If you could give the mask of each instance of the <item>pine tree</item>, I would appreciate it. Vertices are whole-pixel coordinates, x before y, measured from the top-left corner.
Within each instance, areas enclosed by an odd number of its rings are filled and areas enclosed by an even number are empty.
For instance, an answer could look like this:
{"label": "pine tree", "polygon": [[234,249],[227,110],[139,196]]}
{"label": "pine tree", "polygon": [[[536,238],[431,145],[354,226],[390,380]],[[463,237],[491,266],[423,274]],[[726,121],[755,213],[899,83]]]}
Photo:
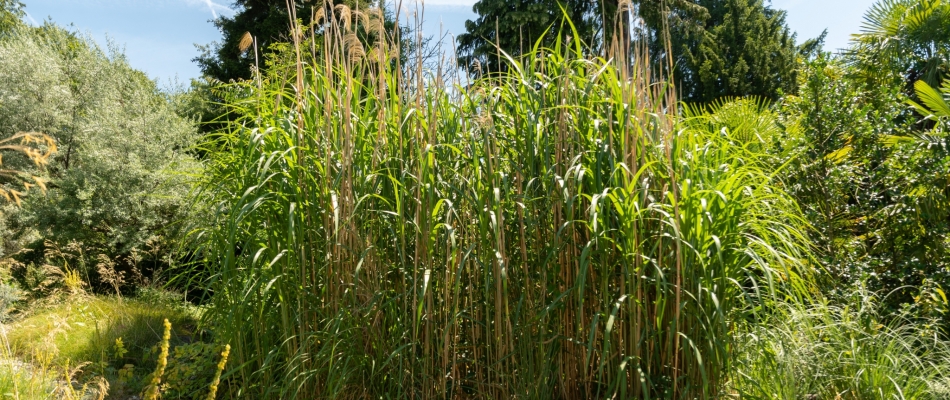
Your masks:
{"label": "pine tree", "polygon": [[[289,30],[290,20],[285,0],[235,0],[234,5],[239,11],[232,17],[221,16],[212,22],[222,32],[223,38],[221,43],[213,43],[207,46],[199,46],[204,53],[193,61],[198,63],[204,75],[226,82],[231,80],[248,79],[251,75],[251,66],[255,64],[254,54],[240,48],[240,42],[247,31],[258,39],[258,49],[267,49],[270,44],[281,40]],[[309,22],[310,12],[302,12],[302,7],[298,7],[301,11],[298,16],[306,18],[305,23]]]}
{"label": "pine tree", "polygon": [[674,74],[685,100],[695,102],[708,102],[726,96],[754,96],[775,100],[783,93],[793,93],[796,87],[796,69],[799,50],[795,43],[795,36],[785,24],[785,11],[773,9],[763,4],[763,0],[699,0],[695,3],[708,10],[708,17],[703,21],[701,30],[685,30],[682,25],[671,25],[671,34],[676,62]]}
{"label": "pine tree", "polygon": [[467,32],[458,36],[458,63],[473,73],[499,71],[505,63],[498,49],[514,57],[530,50],[546,31],[550,30],[544,37],[544,45],[550,48],[557,39],[563,40],[570,36],[571,30],[565,25],[562,30],[560,24],[564,13],[560,10],[562,6],[579,33],[580,39],[589,44],[593,41],[597,24],[597,3],[583,0],[481,0],[474,4],[473,9],[478,15],[477,20],[469,20],[465,23]]}

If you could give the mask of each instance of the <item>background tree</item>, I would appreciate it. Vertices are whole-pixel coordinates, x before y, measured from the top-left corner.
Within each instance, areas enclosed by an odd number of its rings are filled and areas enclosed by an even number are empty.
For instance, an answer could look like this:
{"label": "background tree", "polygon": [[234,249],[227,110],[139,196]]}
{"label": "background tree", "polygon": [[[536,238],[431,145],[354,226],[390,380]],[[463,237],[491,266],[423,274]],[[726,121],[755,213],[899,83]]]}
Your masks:
{"label": "background tree", "polygon": [[576,0],[481,0],[473,5],[473,11],[478,14],[478,19],[465,21],[466,33],[458,35],[458,64],[472,72],[483,72],[498,71],[502,69],[504,62],[500,62],[496,45],[503,51],[515,57],[530,50],[545,31],[551,28],[547,35],[543,44],[549,47],[557,40],[562,40],[570,35],[570,29],[566,27],[559,33],[559,22],[563,15],[561,7],[565,9],[583,41],[589,44],[594,41],[599,18],[594,14],[597,10],[595,2]]}
{"label": "background tree", "polygon": [[[289,11],[285,0],[236,0],[233,4],[238,11],[231,17],[221,16],[212,22],[223,34],[222,42],[198,47],[203,53],[192,61],[197,62],[205,76],[224,82],[251,78],[251,66],[259,62],[263,68],[264,55],[270,52],[272,43],[287,42],[290,23]],[[334,6],[345,5],[351,10],[366,10],[373,7],[381,7],[382,3],[374,5],[372,1],[360,2],[353,0],[296,0],[291,2],[296,9],[296,17],[309,27],[320,7],[324,8],[323,15],[339,14],[339,9],[334,10]],[[246,33],[250,33],[256,41],[256,48],[259,53],[255,59],[254,48],[241,43]],[[392,32],[396,26],[389,12],[384,12],[386,32]],[[351,18],[358,18],[355,12],[345,12]],[[362,35],[362,39],[368,39],[367,35]]]}
{"label": "background tree", "polygon": [[[473,5],[473,10],[479,15],[478,19],[466,21],[466,33],[459,35],[459,64],[473,72],[475,60],[485,70],[491,71],[499,69],[496,43],[507,53],[515,56],[530,49],[547,28],[552,28],[543,44],[550,47],[557,38],[563,39],[571,33],[567,27],[558,37],[559,23],[563,15],[559,7],[563,6],[585,44],[595,53],[607,51],[617,34],[617,45],[629,47],[634,41],[639,41],[649,47],[651,55],[658,65],[666,61],[667,36],[663,35],[664,26],[677,25],[684,32],[694,32],[702,27],[700,23],[705,18],[706,9],[690,0],[633,0],[629,2],[610,0],[597,2],[574,0],[539,0],[517,1],[482,0]],[[633,24],[631,12],[641,18],[642,24]]]}
{"label": "background tree", "polygon": [[15,27],[22,24],[21,19],[24,16],[23,5],[19,0],[0,0],[0,35],[11,30]]}
{"label": "background tree", "polygon": [[796,88],[797,49],[794,35],[785,23],[785,12],[764,5],[763,0],[697,0],[696,3],[706,9],[708,13],[702,23],[702,29],[696,29],[691,25],[676,21],[670,23],[672,46],[675,63],[674,75],[685,100],[693,102],[708,102],[724,96],[756,96],[776,101],[782,93],[793,93]]}
{"label": "background tree", "polygon": [[[250,79],[256,62],[263,70],[265,60],[279,52],[275,44],[289,41],[287,33],[291,24],[286,0],[236,0],[233,4],[238,11],[231,17],[221,16],[212,22],[221,32],[223,37],[220,43],[216,42],[203,46],[198,46],[203,53],[193,60],[202,70],[203,78],[192,81],[190,89],[179,97],[178,110],[183,117],[197,120],[200,133],[207,133],[222,129],[233,116],[223,104],[227,101],[227,88],[216,83]],[[296,16],[304,26],[312,27],[314,17],[322,13],[324,20],[329,17],[357,19],[371,8],[382,6],[382,2],[374,5],[372,1],[362,2],[355,0],[297,0],[291,2],[296,8]],[[385,8],[381,8],[384,21],[383,25],[385,32],[392,35],[396,25],[392,16]],[[359,36],[364,43],[377,39],[361,28]],[[253,40],[250,44],[246,42],[248,32]],[[345,6],[348,10],[344,11],[337,6]]]}
{"label": "background tree", "polygon": [[[796,87],[795,72],[798,52],[793,35],[785,23],[785,13],[767,6],[760,0],[635,0],[622,7],[623,1],[588,2],[581,1],[531,0],[523,1],[481,0],[472,8],[480,17],[466,22],[467,33],[459,35],[459,63],[473,72],[477,60],[481,68],[491,71],[500,69],[495,43],[508,54],[516,55],[532,46],[545,30],[561,18],[559,3],[566,8],[582,39],[595,51],[611,44],[616,33],[622,34],[617,43],[625,46],[642,45],[648,49],[656,71],[667,74],[672,60],[675,78],[686,101],[708,102],[724,96],[755,96],[775,100],[783,93],[793,93]],[[551,33],[545,44],[550,45],[558,36]],[[634,19],[627,11],[639,17]]]}
{"label": "background tree", "polygon": [[[257,45],[259,49],[267,49],[269,45],[286,36],[290,22],[286,1],[282,0],[236,0],[233,4],[238,11],[231,17],[220,16],[212,22],[221,32],[223,36],[221,44],[216,42],[205,46],[199,46],[203,53],[194,60],[200,67],[204,75],[225,82],[234,80],[251,78],[251,67],[255,61],[255,55],[249,51],[246,45],[242,50],[240,43],[246,32],[250,32],[258,41]],[[310,23],[311,12],[300,12],[298,17],[303,19],[305,24]],[[303,5],[295,1],[298,9],[303,10]]]}

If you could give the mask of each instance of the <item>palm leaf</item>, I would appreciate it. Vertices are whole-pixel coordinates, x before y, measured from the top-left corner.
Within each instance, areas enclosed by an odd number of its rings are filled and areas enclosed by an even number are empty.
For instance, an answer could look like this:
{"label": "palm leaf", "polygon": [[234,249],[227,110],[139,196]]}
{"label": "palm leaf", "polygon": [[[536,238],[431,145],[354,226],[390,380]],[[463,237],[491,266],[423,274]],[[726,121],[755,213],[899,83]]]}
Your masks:
{"label": "palm leaf", "polygon": [[[922,105],[912,100],[908,100],[908,103],[914,107],[919,112],[929,118],[934,116],[939,117],[950,117],[950,105],[945,97],[947,95],[935,89],[923,81],[917,81],[914,86],[918,97],[923,103]],[[950,86],[945,82],[944,87],[945,92],[950,93],[946,89],[950,88]]]}

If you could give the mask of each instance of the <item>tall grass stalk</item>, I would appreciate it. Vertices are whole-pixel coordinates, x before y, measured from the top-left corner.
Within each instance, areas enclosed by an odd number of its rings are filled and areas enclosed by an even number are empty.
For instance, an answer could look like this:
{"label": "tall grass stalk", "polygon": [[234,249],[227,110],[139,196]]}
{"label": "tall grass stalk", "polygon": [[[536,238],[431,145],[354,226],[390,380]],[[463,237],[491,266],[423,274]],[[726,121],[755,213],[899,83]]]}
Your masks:
{"label": "tall grass stalk", "polygon": [[584,45],[573,40],[511,59],[506,73],[481,77],[470,83],[446,82],[438,72],[401,69],[401,40],[383,35],[380,10],[335,6],[314,26],[297,28],[286,51],[270,59],[258,81],[234,84],[232,106],[241,119],[209,145],[215,152],[196,200],[214,207],[209,223],[192,233],[205,259],[213,309],[206,314],[224,341],[231,343],[235,394],[248,398],[716,398],[730,364],[732,321],[758,301],[801,279],[801,222],[793,202],[778,187],[764,155],[765,138],[745,124],[729,129],[702,112],[679,123],[674,87],[654,80],[645,56],[628,57],[628,49],[611,47],[612,59],[592,58]]}

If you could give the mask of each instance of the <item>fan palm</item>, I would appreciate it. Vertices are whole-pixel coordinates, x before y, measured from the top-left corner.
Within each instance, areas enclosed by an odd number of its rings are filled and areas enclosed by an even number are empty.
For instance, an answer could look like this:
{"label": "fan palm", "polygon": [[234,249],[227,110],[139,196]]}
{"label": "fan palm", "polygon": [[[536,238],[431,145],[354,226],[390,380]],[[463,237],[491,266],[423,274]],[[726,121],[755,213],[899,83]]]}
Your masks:
{"label": "fan palm", "polygon": [[910,100],[907,102],[923,115],[931,119],[950,118],[950,80],[945,80],[939,90],[933,87],[924,81],[918,81],[915,85],[915,89],[917,96],[923,104]]}
{"label": "fan palm", "polygon": [[950,48],[950,0],[879,0],[866,13],[861,33],[854,35],[851,56],[868,76],[880,75],[881,70],[907,74],[903,77],[911,82],[921,79],[933,86],[938,85],[942,74],[947,71]]}

